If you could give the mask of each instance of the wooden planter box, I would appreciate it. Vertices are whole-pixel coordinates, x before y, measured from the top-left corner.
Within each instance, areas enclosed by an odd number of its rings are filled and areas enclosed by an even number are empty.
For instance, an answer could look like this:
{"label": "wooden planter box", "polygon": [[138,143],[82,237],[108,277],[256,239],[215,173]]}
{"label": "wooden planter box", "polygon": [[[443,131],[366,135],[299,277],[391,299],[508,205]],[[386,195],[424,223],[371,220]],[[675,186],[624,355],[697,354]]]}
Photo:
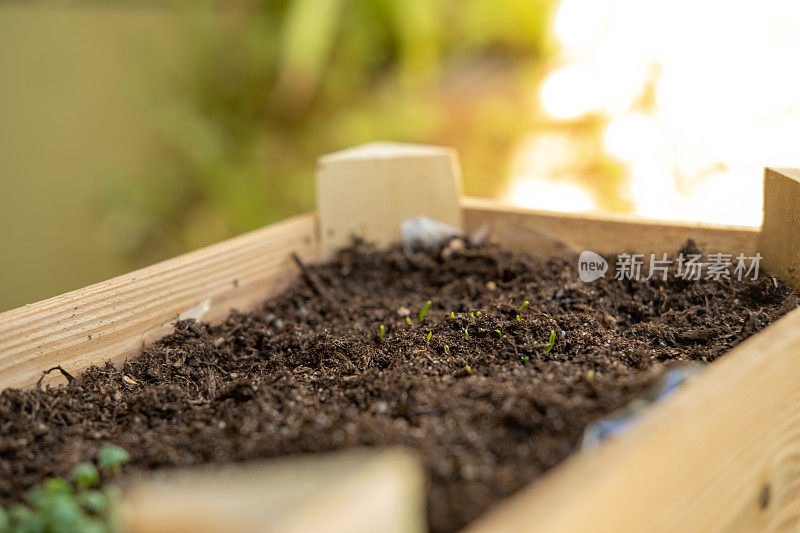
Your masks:
{"label": "wooden planter box", "polygon": [[[763,256],[762,267],[800,287],[800,170],[765,170],[765,215],[762,229],[644,220],[626,216],[565,214],[521,209],[472,198],[459,198],[459,165],[452,150],[426,146],[375,144],[321,158],[318,176],[318,213],[299,216],[101,283],[0,314],[0,388],[34,386],[46,370],[59,365],[72,375],[109,359],[118,363],[137,354],[142,346],[170,332],[175,317],[220,321],[233,308],[245,310],[278,293],[302,273],[291,254],[311,263],[323,259],[354,232],[382,244],[399,238],[398,221],[422,213],[473,231],[487,224],[493,239],[509,248],[544,257],[567,249],[577,251],[659,253],[677,249],[689,237],[705,245],[708,251]],[[649,408],[633,430],[593,450],[579,452],[471,526],[469,531],[599,531],[752,530],[797,527],[800,512],[800,310],[795,310],[737,347],[665,401]],[[422,527],[422,481],[415,461],[400,451],[380,453],[278,461],[243,472],[225,473],[225,490],[220,489],[221,474],[195,473],[169,487],[145,483],[129,490],[134,530],[194,531],[222,525],[230,531],[326,529],[332,531],[411,531]],[[297,490],[291,504],[285,487],[293,484]],[[313,511],[296,503],[306,501],[313,494]],[[53,372],[45,380],[62,379]]]}

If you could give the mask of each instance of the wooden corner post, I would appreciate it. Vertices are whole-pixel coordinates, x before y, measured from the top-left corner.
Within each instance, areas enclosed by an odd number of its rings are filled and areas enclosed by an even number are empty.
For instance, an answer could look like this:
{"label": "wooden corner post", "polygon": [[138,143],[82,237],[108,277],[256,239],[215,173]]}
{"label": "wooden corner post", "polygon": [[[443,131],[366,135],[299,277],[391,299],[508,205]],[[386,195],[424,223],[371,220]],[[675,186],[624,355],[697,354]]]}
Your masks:
{"label": "wooden corner post", "polygon": [[459,200],[461,185],[460,167],[457,155],[453,149],[436,146],[380,142],[368,144],[320,157],[317,173],[317,211],[319,216],[321,253],[323,257],[348,244],[354,235],[379,245],[385,245],[401,240],[400,224],[405,220],[423,215],[460,228],[462,224]]}
{"label": "wooden corner post", "polygon": [[764,213],[763,224],[758,246],[759,253],[763,256],[763,267],[783,279],[796,290],[800,290],[800,169],[782,168],[765,168],[764,179]]}

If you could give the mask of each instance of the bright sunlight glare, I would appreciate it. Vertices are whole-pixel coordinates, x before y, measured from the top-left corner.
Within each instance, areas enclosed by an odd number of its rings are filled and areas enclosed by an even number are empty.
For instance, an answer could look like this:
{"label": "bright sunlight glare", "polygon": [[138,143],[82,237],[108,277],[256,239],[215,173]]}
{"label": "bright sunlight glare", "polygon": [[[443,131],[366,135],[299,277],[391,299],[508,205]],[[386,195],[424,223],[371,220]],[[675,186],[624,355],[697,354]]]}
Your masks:
{"label": "bright sunlight glare", "polygon": [[[601,126],[598,142],[603,155],[618,163],[623,170],[623,194],[636,214],[652,217],[750,225],[760,224],[763,166],[800,166],[800,71],[796,67],[800,52],[800,2],[765,1],[756,3],[697,0],[662,2],[651,0],[562,0],[554,20],[554,33],[561,47],[558,61],[540,87],[538,98],[545,113],[553,120],[567,122],[598,116]],[[542,204],[558,210],[592,209],[592,193],[559,192],[544,202],[531,198],[545,193],[544,185],[531,186],[532,179],[547,184],[554,176],[533,174],[522,164],[513,178],[508,197],[519,205]],[[524,153],[531,141],[520,146],[519,161],[530,159]],[[539,170],[553,167],[539,161]]]}

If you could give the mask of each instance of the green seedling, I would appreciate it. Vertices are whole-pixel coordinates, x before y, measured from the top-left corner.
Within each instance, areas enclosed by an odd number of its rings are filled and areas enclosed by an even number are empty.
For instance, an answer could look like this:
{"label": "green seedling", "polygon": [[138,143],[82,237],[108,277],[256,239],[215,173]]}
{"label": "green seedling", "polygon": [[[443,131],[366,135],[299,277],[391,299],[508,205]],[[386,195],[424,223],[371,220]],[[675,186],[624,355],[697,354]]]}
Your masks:
{"label": "green seedling", "polygon": [[427,336],[426,337],[426,344],[430,344],[430,343],[432,336],[432,332],[428,332]]}
{"label": "green seedling", "polygon": [[455,313],[452,311],[451,310],[450,317],[451,318],[455,318]]}
{"label": "green seedling", "polygon": [[94,464],[90,463],[81,463],[74,468],[71,473],[71,479],[78,490],[88,489],[98,485],[100,481],[100,476],[98,471]]}
{"label": "green seedling", "polygon": [[418,318],[421,322],[425,317],[432,304],[432,300],[428,300],[424,305],[420,311],[419,310]]}
{"label": "green seedling", "polygon": [[470,365],[468,364],[466,364],[465,367],[464,367],[467,372],[471,373],[472,371],[472,369]]}
{"label": "green seedling", "polygon": [[449,345],[445,345],[444,348],[444,352],[449,355],[450,355],[450,349]]}
{"label": "green seedling", "polygon": [[79,497],[80,504],[91,513],[102,514],[106,512],[109,508],[111,499],[105,491],[97,490],[88,490]]}
{"label": "green seedling", "polygon": [[481,313],[480,311],[476,311],[475,316],[477,317],[481,317]]}
{"label": "green seedling", "polygon": [[521,320],[520,316],[518,313],[516,316],[516,320],[519,321]]}
{"label": "green seedling", "polygon": [[587,378],[591,379],[594,378],[595,374],[595,371],[593,370],[589,370],[587,373]]}
{"label": "green seedling", "polygon": [[115,475],[119,474],[121,471],[122,465],[130,459],[128,452],[122,447],[112,444],[107,444],[98,452],[97,459],[98,467]]}
{"label": "green seedling", "polygon": [[475,313],[473,312],[471,312],[470,315],[472,318],[475,318]]}
{"label": "green seedling", "polygon": [[556,334],[554,330],[551,330],[551,331],[548,342],[545,348],[545,352],[546,354],[550,352],[553,348],[555,344],[556,340]]}
{"label": "green seedling", "polygon": [[468,327],[465,327],[464,332],[465,338],[469,339],[469,336]]}
{"label": "green seedling", "polygon": [[[101,532],[118,531],[120,526],[116,507],[120,499],[120,491],[115,487],[96,488],[100,483],[100,475],[96,466],[91,463],[82,463],[73,468],[69,480],[60,477],[48,478],[28,491],[25,504],[17,504],[6,512],[0,505],[0,533],[11,531],[72,532]],[[118,446],[107,445],[98,453],[97,462],[100,467],[114,474],[128,458],[128,453]]]}
{"label": "green seedling", "polygon": [[522,363],[524,364],[528,364],[530,361],[530,357],[526,355],[522,359]]}
{"label": "green seedling", "polygon": [[411,325],[412,321],[410,317],[408,316],[406,316],[405,319],[407,324]]}
{"label": "green seedling", "polygon": [[502,339],[503,335],[501,331],[498,329],[497,329],[493,331],[498,334],[499,339]]}
{"label": "green seedling", "polygon": [[385,327],[382,323],[379,328],[379,340],[383,340],[386,330],[385,331]]}
{"label": "green seedling", "polygon": [[526,300],[519,306],[518,311],[520,313],[522,312],[529,306],[530,302]]}

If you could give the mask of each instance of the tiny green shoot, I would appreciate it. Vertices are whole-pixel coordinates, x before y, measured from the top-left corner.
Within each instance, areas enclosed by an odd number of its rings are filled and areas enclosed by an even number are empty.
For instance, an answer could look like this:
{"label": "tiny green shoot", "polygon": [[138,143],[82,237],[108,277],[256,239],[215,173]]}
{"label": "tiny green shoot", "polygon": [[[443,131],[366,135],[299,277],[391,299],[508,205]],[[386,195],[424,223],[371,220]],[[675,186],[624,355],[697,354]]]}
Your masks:
{"label": "tiny green shoot", "polygon": [[529,306],[530,302],[527,300],[526,300],[519,306],[518,311],[518,312],[522,312]]}
{"label": "tiny green shoot", "polygon": [[468,340],[469,336],[468,327],[465,327],[464,332],[465,338],[467,338]]}
{"label": "tiny green shoot", "polygon": [[503,335],[501,331],[502,330],[497,329],[493,331],[498,334],[499,339],[502,339]]}
{"label": "tiny green shoot", "polygon": [[555,344],[556,340],[556,334],[554,330],[551,330],[548,342],[545,348],[545,353],[549,353],[553,348]]}
{"label": "tiny green shoot", "polygon": [[408,316],[405,317],[406,323],[410,325],[412,322],[410,317]]}
{"label": "tiny green shoot", "polygon": [[589,370],[586,375],[588,376],[586,377],[590,379],[594,378],[595,374],[595,371],[593,370]]}
{"label": "tiny green shoot", "polygon": [[379,336],[378,334],[379,340],[383,340],[386,330],[385,331],[385,327],[382,323],[379,328]]}
{"label": "tiny green shoot", "polygon": [[432,336],[432,332],[429,331],[426,337],[426,344],[430,344],[430,343]]}
{"label": "tiny green shoot", "polygon": [[449,345],[445,345],[444,348],[444,352],[449,355],[450,355],[450,349]]}
{"label": "tiny green shoot", "polygon": [[98,452],[97,459],[97,463],[100,468],[108,471],[115,475],[119,474],[123,464],[130,459],[128,452],[123,448],[117,445],[111,444],[107,444]]}
{"label": "tiny green shoot", "polygon": [[516,316],[516,320],[519,321],[521,320],[520,316],[518,313]]}
{"label": "tiny green shoot", "polygon": [[472,372],[472,369],[470,365],[468,364],[465,365],[465,370],[470,373]]}
{"label": "tiny green shoot", "polygon": [[450,316],[450,318],[455,318],[455,314],[454,311],[451,311]]}
{"label": "tiny green shoot", "polygon": [[70,477],[78,490],[82,490],[93,487],[99,484],[100,480],[100,476],[98,471],[94,464],[90,463],[80,463],[72,471]]}
{"label": "tiny green shoot", "polygon": [[475,314],[476,313],[472,312],[470,314],[471,317],[475,318]]}
{"label": "tiny green shoot", "polygon": [[475,316],[477,317],[481,317],[481,313],[480,311],[476,311]]}
{"label": "tiny green shoot", "polygon": [[530,361],[530,357],[527,355],[522,358],[522,363],[524,364],[528,364]]}
{"label": "tiny green shoot", "polygon": [[424,305],[420,311],[419,310],[418,318],[421,322],[425,317],[432,304],[432,300],[428,300]]}

